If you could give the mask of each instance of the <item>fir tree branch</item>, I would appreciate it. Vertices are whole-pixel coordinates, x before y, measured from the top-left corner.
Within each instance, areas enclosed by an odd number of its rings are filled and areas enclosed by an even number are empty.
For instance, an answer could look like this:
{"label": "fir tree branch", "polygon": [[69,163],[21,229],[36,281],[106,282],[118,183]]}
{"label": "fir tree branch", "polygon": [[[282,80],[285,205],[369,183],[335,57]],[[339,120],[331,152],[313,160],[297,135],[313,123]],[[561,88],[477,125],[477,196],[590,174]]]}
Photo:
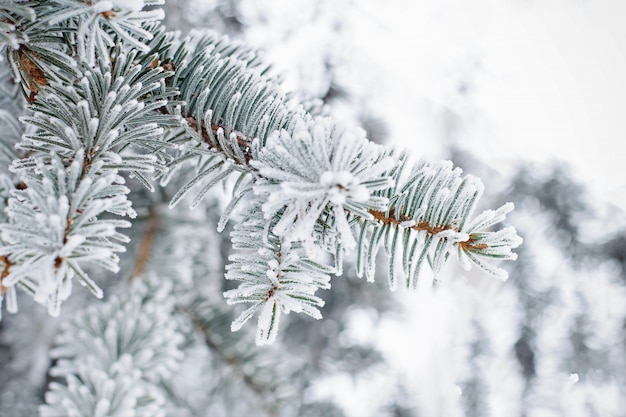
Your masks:
{"label": "fir tree branch", "polygon": [[[253,157],[251,150],[253,140],[244,136],[241,132],[233,130],[224,136],[235,135],[238,144],[243,154],[246,155],[245,164],[239,164],[246,172],[253,173],[257,179],[266,179],[252,163]],[[371,209],[367,211],[372,215],[374,219],[380,222],[384,225],[393,225],[398,226],[410,223],[415,223],[415,219],[412,219],[404,215],[397,217],[393,208],[389,213],[379,210]],[[192,129],[201,132],[201,136],[207,145],[218,154],[224,154],[224,149],[220,144],[213,141],[204,121],[199,124],[196,119],[190,116],[187,116],[183,118]],[[433,226],[426,221],[418,219],[416,224],[408,228],[418,231],[424,231],[433,236],[448,230],[455,232],[460,232],[459,228],[452,225],[437,225]],[[476,249],[477,250],[488,249],[489,245],[485,243],[475,243],[476,237],[470,234],[468,240],[459,242],[458,245],[465,251]],[[225,131],[225,127],[211,123],[210,130],[213,136],[218,134],[219,129]],[[348,216],[351,214],[349,210],[345,210]],[[161,111],[166,112],[165,107]]]}
{"label": "fir tree branch", "polygon": [[256,344],[272,344],[278,333],[281,314],[287,314],[292,311],[305,314],[318,320],[322,317],[318,308],[322,308],[325,302],[314,294],[319,289],[328,289],[332,269],[324,266],[307,257],[305,251],[300,244],[285,241],[272,233],[266,236],[265,223],[262,218],[260,205],[250,207],[249,217],[235,227],[231,235],[234,249],[239,250],[228,258],[231,262],[227,267],[226,279],[240,281],[239,287],[223,293],[229,304],[247,303],[252,304],[233,321],[231,329],[237,331],[258,312],[259,317],[257,327]]}
{"label": "fir tree branch", "polygon": [[[505,272],[486,263],[482,258],[515,259],[511,251],[521,240],[510,230],[504,229],[502,233],[464,228],[482,192],[482,183],[473,177],[462,178],[460,170],[452,168],[451,164],[414,164],[407,178],[402,170],[406,165],[406,155],[395,156],[395,152],[369,142],[362,131],[325,118],[314,119],[300,108],[288,105],[276,84],[262,75],[239,56],[236,46],[227,54],[213,46],[187,46],[183,44],[174,55],[164,58],[172,61],[177,73],[170,81],[181,91],[183,106],[166,110],[182,116],[188,136],[196,142],[172,164],[198,157],[198,174],[174,196],[170,205],[175,205],[194,187],[203,186],[196,196],[196,204],[208,190],[236,170],[248,175],[250,187],[242,187],[232,200],[236,205],[249,190],[262,199],[264,242],[271,241],[274,234],[285,246],[293,242],[303,242],[305,248],[321,247],[336,255],[336,264],[340,272],[343,251],[358,248],[359,273],[373,280],[374,260],[381,242],[390,256],[389,283],[392,290],[397,286],[396,272],[401,268],[409,288],[415,288],[421,266],[428,262],[436,274],[454,247],[465,268],[472,262],[495,276],[506,277]],[[233,325],[237,329],[256,312],[261,312],[256,343],[265,343],[274,339],[281,308],[291,309],[273,296],[278,284],[268,284],[265,274],[275,273],[263,266],[269,259],[258,259],[258,267],[238,267],[253,254],[234,259],[226,278],[243,281],[239,289],[225,293],[230,302],[254,302]],[[199,45],[216,41],[209,37],[199,39]],[[260,215],[248,207],[248,216]],[[279,98],[268,97],[267,90]],[[191,54],[188,63],[182,58]]]}
{"label": "fir tree branch", "polygon": [[[32,105],[33,114],[21,120],[33,126],[32,133],[24,136],[18,147],[31,153],[30,157],[13,162],[14,168],[24,176],[25,190],[14,190],[15,197],[9,200],[9,222],[4,233],[9,237],[0,253],[12,259],[8,277],[12,287],[19,283],[35,292],[38,301],[47,304],[52,314],[58,314],[59,305],[69,294],[69,288],[61,292],[53,287],[45,290],[34,266],[37,262],[42,276],[51,275],[58,284],[68,281],[76,274],[96,295],[101,296],[101,292],[80,267],[78,260],[99,264],[113,271],[117,270],[117,258],[110,251],[122,251],[124,247],[110,240],[125,242],[126,238],[113,230],[117,227],[129,227],[128,223],[108,220],[103,221],[95,217],[104,211],[119,215],[135,215],[125,195],[129,190],[121,184],[123,180],[118,174],[118,170],[128,170],[141,179],[143,172],[150,172],[163,166],[163,159],[168,157],[164,150],[167,146],[162,140],[163,128],[177,123],[167,116],[159,116],[155,121],[154,112],[175,92],[164,87],[163,82],[167,74],[160,68],[147,69],[133,63],[136,54],[132,52],[128,55],[116,50],[116,67],[111,68],[101,61],[101,67],[86,73],[80,81],[71,87],[53,83],[45,88],[43,98]],[[48,244],[37,243],[24,232],[33,226],[21,215],[25,211],[32,212],[34,216],[64,216],[61,231],[49,229]],[[47,207],[52,213],[46,213],[40,198],[58,197],[60,207],[67,207],[66,213],[57,212],[53,206]],[[143,148],[149,151],[148,155],[135,154],[133,148]],[[53,255],[50,273],[43,261]],[[53,295],[46,297],[39,291],[52,291]]]}
{"label": "fir tree branch", "polygon": [[[308,240],[315,241],[316,230],[323,221],[322,231],[336,233],[335,248],[339,243],[346,251],[355,246],[354,232],[360,236],[361,248],[370,228],[386,229],[390,226],[417,232],[415,236],[403,232],[404,245],[411,245],[418,235],[425,243],[422,253],[410,264],[404,261],[404,269],[419,272],[415,262],[420,264],[429,259],[437,272],[454,244],[460,251],[459,256],[468,259],[496,275],[502,275],[504,271],[488,267],[472,254],[479,253],[487,257],[498,251],[497,257],[513,259],[513,255],[503,254],[504,240],[491,241],[482,234],[469,234],[460,229],[473,209],[482,189],[474,179],[460,179],[460,171],[446,168],[434,177],[429,172],[437,167],[421,164],[413,167],[410,178],[399,185],[401,170],[390,167],[406,164],[403,156],[397,157],[385,148],[374,149],[357,129],[349,129],[333,121],[311,118],[301,107],[289,105],[276,82],[260,73],[249,57],[242,58],[236,45],[227,52],[213,45],[223,41],[207,36],[188,47],[184,42],[175,53],[164,58],[174,63],[177,73],[170,81],[180,90],[184,104],[179,110],[190,136],[197,141],[197,146],[176,161],[188,160],[195,153],[201,158],[206,153],[223,161],[209,164],[173,198],[171,205],[177,204],[187,192],[202,182],[206,183],[196,197],[196,202],[215,184],[236,169],[250,175],[253,192],[269,200],[262,206],[267,220],[280,213],[282,217],[272,231],[288,241]],[[421,201],[410,214],[396,212],[393,205],[409,197]],[[520,241],[510,236],[505,239],[510,248],[517,246]],[[244,187],[233,200],[236,204],[248,189]],[[376,251],[369,251],[367,257],[372,262]],[[405,248],[406,255],[417,248],[414,244],[413,249]],[[445,221],[438,221],[437,216],[447,216]],[[268,98],[268,91],[279,99]],[[316,139],[302,141],[305,136]]]}

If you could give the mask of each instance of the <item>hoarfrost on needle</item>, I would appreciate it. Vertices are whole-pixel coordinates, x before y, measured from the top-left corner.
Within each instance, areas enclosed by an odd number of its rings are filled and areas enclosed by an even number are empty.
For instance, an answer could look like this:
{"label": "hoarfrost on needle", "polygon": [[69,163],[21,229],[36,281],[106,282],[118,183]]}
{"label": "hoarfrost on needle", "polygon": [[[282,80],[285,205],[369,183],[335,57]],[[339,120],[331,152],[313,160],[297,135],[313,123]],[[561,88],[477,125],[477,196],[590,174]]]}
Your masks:
{"label": "hoarfrost on needle", "polygon": [[270,218],[283,210],[280,221],[273,228],[273,232],[289,241],[312,242],[315,224],[326,209],[331,217],[343,249],[350,250],[356,246],[346,209],[355,215],[370,218],[369,210],[386,210],[387,198],[374,196],[374,192],[389,187],[390,181],[386,173],[392,165],[393,159],[386,156],[383,148],[368,141],[363,130],[336,122],[326,117],[297,125],[292,134],[284,130],[275,133],[268,139],[267,146],[259,153],[259,160],[251,162],[259,171],[261,177],[255,185],[255,194],[268,196],[263,208],[266,218]]}

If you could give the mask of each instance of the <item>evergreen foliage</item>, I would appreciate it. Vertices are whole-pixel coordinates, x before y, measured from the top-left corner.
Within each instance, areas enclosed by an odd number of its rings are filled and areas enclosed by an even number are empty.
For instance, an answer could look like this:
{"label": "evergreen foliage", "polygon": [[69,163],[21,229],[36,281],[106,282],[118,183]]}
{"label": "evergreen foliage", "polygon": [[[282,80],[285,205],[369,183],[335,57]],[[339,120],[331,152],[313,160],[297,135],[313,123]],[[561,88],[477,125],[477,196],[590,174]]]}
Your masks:
{"label": "evergreen foliage", "polygon": [[[484,186],[446,161],[434,163],[413,160],[406,153],[370,142],[360,128],[320,115],[309,105],[282,91],[279,79],[256,51],[217,35],[194,33],[184,39],[160,25],[162,1],[0,1],[0,30],[2,91],[0,119],[2,218],[0,241],[0,300],[11,314],[17,312],[18,289],[30,294],[54,316],[62,315],[61,303],[69,302],[74,279],[101,299],[115,280],[102,271],[120,272],[135,258],[131,284],[119,294],[73,314],[62,324],[50,356],[57,361],[50,374],[66,383],[51,382],[40,416],[157,416],[171,410],[192,415],[201,406],[169,384],[182,361],[182,350],[213,349],[228,364],[243,363],[240,377],[254,395],[288,396],[288,384],[267,370],[272,368],[263,354],[251,354],[244,335],[215,338],[213,328],[232,315],[218,308],[207,287],[221,289],[228,304],[252,303],[229,327],[237,331],[258,312],[256,344],[275,342],[281,313],[300,312],[319,320],[324,302],[316,290],[330,288],[332,274],[341,275],[345,256],[356,254],[358,275],[374,281],[376,256],[382,245],[389,258],[388,284],[393,291],[402,278],[407,288],[416,288],[421,269],[428,264],[436,274],[452,252],[456,252],[464,268],[472,264],[504,280],[507,274],[491,262],[517,258],[513,251],[522,241],[512,228],[492,230],[513,207],[511,203],[473,215]],[[233,251],[224,277],[240,285],[205,283],[213,267],[198,258],[212,256],[208,247],[221,239],[206,229],[208,216],[198,218],[176,204],[186,201],[203,213],[219,211],[217,184],[226,190],[218,231],[226,230],[230,217],[236,223],[230,235]],[[144,237],[135,248],[119,230],[143,226]],[[10,71],[14,85],[5,78]],[[118,254],[129,251],[128,260]]]}
{"label": "evergreen foliage", "polygon": [[159,380],[168,380],[182,357],[182,352],[178,349],[183,339],[170,317],[173,307],[172,299],[169,295],[171,288],[151,284],[155,280],[147,279],[147,284],[140,282],[133,286],[121,297],[112,297],[107,303],[87,308],[61,329],[56,347],[51,353],[57,362],[50,375],[66,377],[67,385],[52,382],[46,395],[46,404],[39,409],[42,416],[114,416],[125,417],[130,415],[143,416],[153,416],[164,415],[164,396],[158,389]]}

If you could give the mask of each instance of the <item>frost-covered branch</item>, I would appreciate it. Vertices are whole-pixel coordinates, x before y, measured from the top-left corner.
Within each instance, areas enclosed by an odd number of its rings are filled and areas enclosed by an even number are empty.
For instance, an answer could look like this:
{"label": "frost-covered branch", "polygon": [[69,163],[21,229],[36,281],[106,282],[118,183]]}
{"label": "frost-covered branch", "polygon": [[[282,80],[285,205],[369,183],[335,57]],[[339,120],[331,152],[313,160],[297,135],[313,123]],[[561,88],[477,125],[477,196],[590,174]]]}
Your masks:
{"label": "frost-covered branch", "polygon": [[129,227],[130,223],[125,221],[97,219],[103,213],[133,214],[125,195],[128,190],[119,184],[120,178],[114,171],[101,172],[102,163],[94,164],[95,169],[84,175],[80,176],[84,168],[82,152],[78,152],[75,161],[66,169],[59,158],[54,155],[48,166],[38,161],[36,171],[26,171],[23,175],[25,190],[14,190],[7,209],[9,222],[2,226],[2,238],[6,245],[0,249],[0,254],[6,258],[5,275],[2,280],[3,292],[8,292],[7,310],[16,313],[15,290],[18,285],[32,293],[36,301],[48,307],[49,313],[55,316],[59,314],[61,303],[69,296],[72,286],[72,278],[76,276],[82,284],[88,287],[97,298],[102,297],[102,291],[89,277],[82,267],[85,263],[94,263],[113,271],[117,270],[117,256],[113,254],[124,248],[118,242],[127,242],[126,238],[115,230],[120,227]]}
{"label": "frost-covered branch", "polygon": [[511,227],[495,232],[489,231],[490,227],[504,220],[505,214],[513,209],[513,205],[509,203],[496,211],[487,210],[475,218],[471,217],[484,188],[480,180],[472,176],[462,176],[462,171],[447,160],[434,164],[420,162],[414,165],[408,173],[404,172],[409,163],[406,155],[399,155],[400,161],[391,173],[395,183],[393,187],[380,193],[389,197],[389,208],[384,211],[371,211],[375,221],[365,219],[360,230],[357,264],[358,274],[373,280],[375,258],[380,246],[384,246],[389,258],[389,283],[391,288],[396,288],[398,275],[404,275],[407,287],[416,288],[419,272],[424,263],[428,262],[435,273],[439,271],[451,252],[456,250],[462,265],[468,270],[471,266],[470,261],[494,276],[506,279],[506,272],[491,265],[486,259],[515,259],[516,255],[510,251],[521,244],[521,239]]}
{"label": "frost-covered branch", "polygon": [[[223,47],[224,40],[204,37],[196,41],[190,40],[179,47],[171,58],[178,74],[171,80],[180,90],[185,106],[180,110],[185,119],[189,134],[197,140],[195,152],[204,152],[211,161],[204,164],[205,168],[174,198],[174,204],[194,187],[202,187],[198,194],[203,195],[211,187],[235,171],[249,173],[253,178],[254,188],[259,190],[266,184],[270,185],[268,193],[256,192],[266,196],[271,192],[273,201],[289,200],[282,220],[277,229],[292,229],[291,224],[297,216],[307,225],[295,230],[312,239],[312,226],[326,209],[333,212],[346,248],[354,247],[354,239],[342,219],[347,216],[336,214],[345,209],[348,217],[372,220],[373,211],[377,212],[377,218],[391,220],[394,215],[380,214],[387,211],[384,200],[393,198],[392,181],[383,177],[391,164],[402,164],[401,160],[392,158],[384,148],[370,144],[358,129],[347,127],[328,119],[314,119],[295,103],[288,101],[272,77],[266,76],[267,68],[258,65],[258,56],[250,56],[248,50],[235,44],[229,50]],[[303,199],[304,194],[317,195],[320,200],[304,210],[310,215],[304,220],[302,208],[313,202]],[[332,204],[332,201],[349,195],[347,204]],[[453,194],[446,204],[452,204],[452,197],[465,201],[467,197]],[[200,95],[196,91],[201,79],[206,87]],[[194,157],[194,151],[189,151],[179,161]],[[285,195],[288,190],[293,194],[300,192],[299,198]],[[416,216],[413,220],[417,223],[426,221]],[[344,192],[347,186],[353,187],[349,193]],[[413,172],[414,176],[419,175],[417,166]],[[277,203],[274,212],[283,207]],[[264,207],[270,211],[268,202]]]}
{"label": "frost-covered branch", "polygon": [[232,236],[233,248],[242,251],[229,257],[231,264],[227,265],[226,279],[240,281],[238,288],[223,293],[229,304],[252,303],[231,325],[233,331],[239,330],[254,314],[259,313],[256,340],[257,344],[268,344],[274,341],[278,332],[281,313],[287,314],[292,311],[306,314],[316,319],[322,318],[318,308],[323,306],[324,302],[314,294],[317,290],[330,288],[330,278],[328,274],[333,271],[308,258],[302,247],[283,240],[271,233],[267,235],[265,223],[258,206],[249,211],[250,218],[235,227]]}
{"label": "frost-covered branch", "polygon": [[32,293],[37,301],[47,306],[51,314],[58,315],[61,302],[70,295],[72,278],[76,276],[81,284],[88,286],[96,296],[102,297],[101,291],[83,268],[86,263],[96,264],[112,271],[118,271],[116,252],[123,251],[127,238],[117,232],[115,228],[131,226],[127,221],[99,219],[105,213],[134,217],[134,213],[126,197],[128,190],[118,172],[126,169],[149,185],[144,175],[162,167],[164,163],[163,127],[174,125],[172,119],[155,112],[173,92],[164,86],[165,75],[161,68],[147,69],[133,63],[134,53],[129,56],[119,52],[114,69],[108,68],[107,63],[89,72],[72,87],[54,83],[41,92],[37,101],[30,106],[32,114],[22,118],[30,133],[24,135],[17,147],[31,156],[14,162],[13,168],[21,177],[24,189],[14,190],[8,204],[8,223],[4,225],[2,236],[4,243],[0,253],[8,259],[8,273],[1,283],[9,292],[8,310],[16,311],[14,291],[18,285]]}
{"label": "frost-covered branch", "polygon": [[[182,40],[160,27],[161,11],[152,8],[163,1],[102,1],[56,0],[48,2],[34,1],[0,9],[9,22],[4,27],[8,62],[30,103],[30,114],[21,119],[27,128],[17,148],[27,156],[13,163],[13,170],[22,177],[23,189],[12,191],[0,255],[5,257],[2,291],[12,301],[18,284],[31,292],[56,315],[61,301],[68,297],[74,275],[100,297],[100,290],[87,274],[83,264],[92,263],[116,271],[118,251],[124,251],[125,238],[115,230],[129,223],[99,219],[106,213],[133,216],[120,172],[126,171],[152,190],[151,179],[159,176],[164,188],[184,170],[184,163],[193,163],[195,174],[176,190],[169,204],[174,206],[194,190],[193,207],[216,185],[228,183],[233,175],[239,175],[217,229],[222,231],[233,212],[247,214],[232,236],[233,247],[241,252],[234,255],[225,278],[241,281],[239,288],[224,293],[230,303],[253,303],[233,324],[235,330],[256,313],[260,314],[257,343],[268,343],[275,339],[281,312],[298,311],[319,319],[322,300],[313,293],[329,286],[329,272],[341,273],[344,254],[357,251],[359,274],[373,280],[374,258],[382,245],[390,257],[389,280],[392,290],[403,275],[409,288],[415,288],[420,269],[428,262],[436,273],[452,251],[456,251],[464,267],[473,263],[495,276],[505,277],[504,272],[490,264],[491,259],[515,259],[511,250],[522,242],[513,229],[489,230],[511,209],[510,205],[471,218],[483,188],[480,181],[453,168],[450,163],[410,163],[406,155],[370,142],[361,129],[309,113],[302,103],[282,91],[279,80],[256,51],[216,35],[195,33]],[[136,264],[142,271],[148,255],[140,253]],[[334,269],[324,266],[329,254],[334,257]],[[46,231],[35,237],[33,227]],[[29,215],[37,220],[32,224],[25,224]]]}

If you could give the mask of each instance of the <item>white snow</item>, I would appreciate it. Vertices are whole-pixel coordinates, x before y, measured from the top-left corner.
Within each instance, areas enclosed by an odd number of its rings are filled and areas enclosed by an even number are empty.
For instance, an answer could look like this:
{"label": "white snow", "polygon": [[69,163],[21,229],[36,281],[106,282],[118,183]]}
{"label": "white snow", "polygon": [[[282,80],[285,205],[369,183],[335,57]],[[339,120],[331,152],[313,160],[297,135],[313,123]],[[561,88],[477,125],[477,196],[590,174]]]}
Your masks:
{"label": "white snow", "polygon": [[117,8],[121,10],[126,10],[136,12],[138,12],[142,10],[144,6],[144,0],[111,0],[110,2]]}
{"label": "white snow", "polygon": [[104,0],[96,3],[91,6],[91,9],[96,13],[103,13],[101,12],[109,11],[113,9],[113,1]]}

